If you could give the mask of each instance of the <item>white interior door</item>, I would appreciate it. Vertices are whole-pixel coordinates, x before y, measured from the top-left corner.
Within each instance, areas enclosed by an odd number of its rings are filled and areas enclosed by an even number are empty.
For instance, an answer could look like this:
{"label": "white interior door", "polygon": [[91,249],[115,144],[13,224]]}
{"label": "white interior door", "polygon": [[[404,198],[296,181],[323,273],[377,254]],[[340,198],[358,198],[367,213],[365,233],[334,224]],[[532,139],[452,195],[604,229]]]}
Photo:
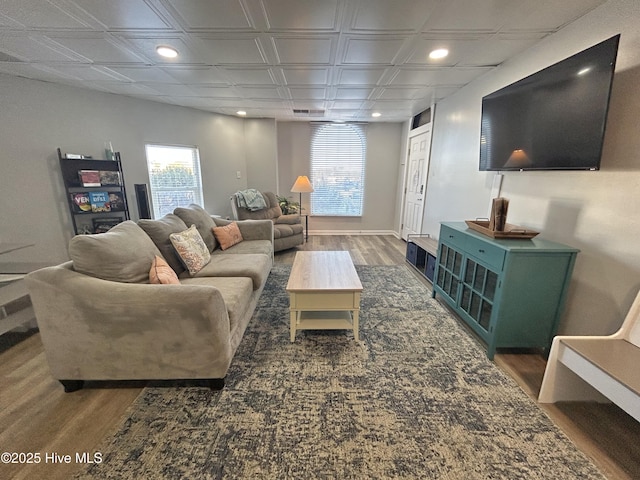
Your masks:
{"label": "white interior door", "polygon": [[426,186],[431,136],[430,127],[425,131],[409,138],[410,149],[408,163],[406,170],[407,174],[405,185],[405,194],[403,224],[401,237],[406,240],[409,234],[421,234],[424,206],[424,200],[426,193]]}

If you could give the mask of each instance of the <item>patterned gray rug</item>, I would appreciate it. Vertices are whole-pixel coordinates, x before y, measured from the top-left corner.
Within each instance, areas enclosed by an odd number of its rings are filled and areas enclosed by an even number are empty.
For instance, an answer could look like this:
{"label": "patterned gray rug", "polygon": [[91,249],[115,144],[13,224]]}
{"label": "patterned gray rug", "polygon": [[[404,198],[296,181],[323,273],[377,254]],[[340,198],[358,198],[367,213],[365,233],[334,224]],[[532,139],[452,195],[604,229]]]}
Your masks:
{"label": "patterned gray rug", "polygon": [[510,378],[487,359],[482,347],[430,296],[429,291],[405,266],[357,266],[363,286],[360,344],[349,331],[300,331],[294,344],[289,343],[288,298],[284,290],[290,267],[278,265],[273,271],[227,377],[227,387],[218,393],[198,386],[146,387],[131,407],[119,431],[102,445],[103,463],[90,466],[76,478],[305,479],[600,479],[605,478]]}

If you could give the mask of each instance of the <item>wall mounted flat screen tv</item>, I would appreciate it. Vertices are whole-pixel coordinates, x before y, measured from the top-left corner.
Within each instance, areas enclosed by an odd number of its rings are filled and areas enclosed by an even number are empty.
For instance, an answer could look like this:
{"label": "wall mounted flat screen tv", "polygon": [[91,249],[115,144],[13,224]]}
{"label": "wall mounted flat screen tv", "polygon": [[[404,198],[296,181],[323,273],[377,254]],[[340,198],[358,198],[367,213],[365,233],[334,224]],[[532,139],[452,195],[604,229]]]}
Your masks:
{"label": "wall mounted flat screen tv", "polygon": [[610,96],[620,35],[616,35],[598,44],[484,97],[482,103],[480,158],[479,169],[483,171],[533,170],[599,170]]}

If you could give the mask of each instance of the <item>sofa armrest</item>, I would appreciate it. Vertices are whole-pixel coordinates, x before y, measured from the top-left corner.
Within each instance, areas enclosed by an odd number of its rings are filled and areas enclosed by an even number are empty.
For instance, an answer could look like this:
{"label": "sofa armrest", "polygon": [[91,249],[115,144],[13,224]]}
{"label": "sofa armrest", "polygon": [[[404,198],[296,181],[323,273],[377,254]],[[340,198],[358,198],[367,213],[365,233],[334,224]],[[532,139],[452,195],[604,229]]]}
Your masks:
{"label": "sofa armrest", "polygon": [[287,215],[282,215],[275,220],[276,225],[277,224],[300,224],[301,222],[301,216],[297,214],[285,214]]}
{"label": "sofa armrest", "polygon": [[46,354],[53,376],[58,379],[95,379],[222,378],[226,372],[232,356],[229,317],[220,291],[213,286],[131,284],[107,281],[75,272],[69,262],[61,266],[49,267],[31,273],[24,278],[32,301]]}
{"label": "sofa armrest", "polygon": [[[273,244],[273,222],[270,220],[241,220],[236,222],[244,240],[270,240]],[[231,221],[219,218],[213,218],[217,226],[225,226],[231,223]]]}

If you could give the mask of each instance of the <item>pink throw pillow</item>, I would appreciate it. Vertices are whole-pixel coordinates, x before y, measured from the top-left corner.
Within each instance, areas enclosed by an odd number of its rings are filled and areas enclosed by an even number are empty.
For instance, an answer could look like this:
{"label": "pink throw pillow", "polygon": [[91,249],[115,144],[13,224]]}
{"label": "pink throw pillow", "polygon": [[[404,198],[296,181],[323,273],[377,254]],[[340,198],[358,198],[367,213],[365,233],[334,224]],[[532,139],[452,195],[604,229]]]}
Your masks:
{"label": "pink throw pillow", "polygon": [[175,272],[164,259],[156,255],[153,261],[149,274],[149,280],[151,284],[180,284],[177,276]]}
{"label": "pink throw pillow", "polygon": [[225,226],[212,228],[214,235],[223,250],[225,250],[243,241],[243,238],[236,222],[233,222]]}

